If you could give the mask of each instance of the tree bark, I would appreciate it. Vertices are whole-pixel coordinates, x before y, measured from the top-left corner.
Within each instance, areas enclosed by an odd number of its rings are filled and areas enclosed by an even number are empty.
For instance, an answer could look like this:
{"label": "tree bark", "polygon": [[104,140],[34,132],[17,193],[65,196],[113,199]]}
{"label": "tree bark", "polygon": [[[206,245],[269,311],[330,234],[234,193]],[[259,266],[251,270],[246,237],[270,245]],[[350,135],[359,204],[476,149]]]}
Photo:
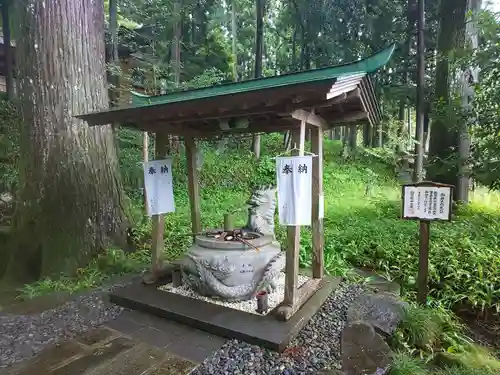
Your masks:
{"label": "tree bark", "polygon": [[110,102],[111,106],[117,106],[119,99],[119,81],[120,77],[117,73],[117,67],[119,62],[118,51],[118,27],[117,0],[109,0],[109,26],[111,37],[111,56],[110,62],[112,66],[111,76],[110,74],[111,79]]}
{"label": "tree bark", "polygon": [[[175,86],[178,88],[180,86],[181,78],[181,50],[182,28],[182,13],[181,15],[182,7],[181,0],[176,0],[174,3],[174,15],[175,21],[173,25],[173,40],[171,46],[171,63]],[[168,138],[168,154],[174,154],[178,153],[180,148],[180,144],[179,137],[171,135]]]}
{"label": "tree bark", "polygon": [[113,134],[110,126],[92,127],[72,116],[105,109],[108,105],[105,62],[104,27],[104,8],[101,0],[65,0],[41,2],[34,0],[16,1],[19,18],[16,45],[19,76],[19,96],[23,120],[20,129],[20,204],[15,219],[15,229],[19,247],[10,260],[8,274],[11,278],[40,277],[72,271],[84,265],[101,250],[113,244],[125,246],[127,222]]}
{"label": "tree bark", "polygon": [[367,148],[370,147],[371,139],[370,140],[371,134],[371,129],[372,125],[369,123],[367,123],[363,125],[363,146]]}
{"label": "tree bark", "polygon": [[[449,55],[454,49],[463,47],[463,38],[459,37],[465,28],[465,15],[467,0],[442,0],[439,8],[440,22],[440,28],[438,36],[438,59],[436,64],[435,95],[435,101],[441,107],[449,108],[450,102],[451,75]],[[432,164],[429,166],[428,177],[437,182],[456,185],[458,172],[457,164],[458,129],[446,112],[444,115],[436,114],[432,124],[432,137],[430,137],[429,158]],[[454,189],[456,200],[457,189]]]}
{"label": "tree bark", "polygon": [[357,125],[350,125],[349,128],[349,141],[348,139],[349,147],[353,153],[355,151],[357,147],[357,137],[358,129]]}
{"label": "tree bark", "polygon": [[[402,77],[402,84],[406,90],[408,90],[409,72],[411,67],[410,60],[410,52],[412,44],[414,26],[415,22],[414,16],[415,12],[415,0],[408,0],[407,9],[407,18],[406,40],[404,44],[402,53],[405,60],[403,76]],[[405,128],[405,114],[408,103],[408,99],[406,95],[400,98],[398,119],[400,123],[397,131],[398,141],[396,148],[396,152],[401,151],[402,145],[401,143]]]}
{"label": "tree bark", "polygon": [[[469,129],[470,123],[474,121],[472,117],[472,102],[474,94],[474,86],[478,81],[478,76],[479,72],[478,67],[471,66],[462,72],[462,107],[467,117],[461,124],[459,131],[459,141],[458,150],[459,156],[458,161],[458,176],[457,191],[456,195],[457,201],[467,204],[469,200],[469,186],[470,182],[469,163],[471,140],[469,133]],[[480,10],[482,4],[482,0],[468,0],[466,16],[468,21],[465,27],[465,48],[469,48],[473,50],[478,48],[478,32],[475,18]]]}
{"label": "tree bark", "polygon": [[175,21],[173,27],[173,36],[171,56],[173,72],[174,82],[177,88],[180,84],[181,62],[180,41],[182,37],[182,32],[181,13],[181,5],[179,1],[175,1],[174,6],[174,15]]}
{"label": "tree bark", "polygon": [[2,25],[4,44],[5,68],[6,72],[5,74],[6,90],[7,96],[9,100],[13,100],[15,98],[15,94],[13,58],[13,50],[11,47],[10,13],[11,6],[10,1],[12,0],[4,0],[2,4]]}
{"label": "tree bark", "polygon": [[418,0],[417,4],[417,79],[416,112],[415,157],[413,178],[414,182],[421,182],[424,178],[424,151],[425,129],[425,73],[426,69],[425,60],[425,0]]}
{"label": "tree bark", "polygon": [[237,51],[237,23],[236,4],[236,0],[232,0],[231,17],[231,21],[232,43],[233,66],[233,78],[236,83],[238,80],[238,56]]}
{"label": "tree bark", "polygon": [[[262,75],[262,70],[263,48],[263,40],[264,26],[263,21],[265,5],[265,0],[256,0],[256,29],[255,52],[255,64],[254,77],[259,79]],[[254,135],[252,141],[252,150],[257,160],[260,159],[260,135]]]}

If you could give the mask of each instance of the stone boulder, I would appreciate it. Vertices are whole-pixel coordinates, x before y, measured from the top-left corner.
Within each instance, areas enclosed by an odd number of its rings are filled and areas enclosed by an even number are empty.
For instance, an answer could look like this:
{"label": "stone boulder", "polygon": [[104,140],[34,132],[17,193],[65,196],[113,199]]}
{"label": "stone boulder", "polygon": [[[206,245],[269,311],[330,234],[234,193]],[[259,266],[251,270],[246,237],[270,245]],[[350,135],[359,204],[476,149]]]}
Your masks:
{"label": "stone boulder", "polygon": [[359,277],[363,279],[363,285],[368,289],[376,293],[382,292],[385,293],[391,293],[397,296],[401,296],[401,286],[396,282],[387,280],[387,279],[379,275],[375,272],[370,270],[362,269],[356,269],[356,268],[351,271],[355,277]]}
{"label": "stone boulder", "polygon": [[341,335],[341,355],[343,371],[344,375],[384,375],[388,374],[391,363],[391,352],[390,348],[382,336],[378,334],[370,324],[362,322],[358,322],[349,325],[343,331]]}
{"label": "stone boulder", "polygon": [[360,296],[349,306],[347,313],[347,320],[348,324],[359,322],[364,322],[370,324],[380,332],[388,336],[392,335],[396,329],[403,316],[407,303],[403,302],[395,295],[391,293],[368,293]]}

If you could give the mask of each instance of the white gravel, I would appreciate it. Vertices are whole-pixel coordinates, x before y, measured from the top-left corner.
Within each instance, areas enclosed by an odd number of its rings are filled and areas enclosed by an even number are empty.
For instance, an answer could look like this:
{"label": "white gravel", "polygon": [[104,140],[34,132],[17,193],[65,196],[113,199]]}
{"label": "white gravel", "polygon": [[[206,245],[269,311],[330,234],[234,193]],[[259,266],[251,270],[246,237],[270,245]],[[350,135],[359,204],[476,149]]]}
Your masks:
{"label": "white gravel", "polygon": [[340,335],[346,323],[347,318],[346,314],[348,306],[362,293],[363,289],[357,285],[342,284],[328,299],[320,311],[313,317],[290,345],[288,352],[281,354],[258,347],[234,340],[229,341],[218,351],[212,357],[208,358],[192,372],[192,375],[306,375],[312,375],[321,370],[340,369]]}
{"label": "white gravel", "polygon": [[[238,310],[250,313],[257,314],[256,309],[257,307],[255,298],[247,301],[232,302],[201,296],[186,285],[182,285],[181,287],[174,287],[171,283],[160,286],[158,289],[188,297],[197,299]],[[282,302],[284,297],[285,281],[285,273],[282,271],[277,281],[277,287],[275,291],[268,296],[268,301],[269,309],[268,313]],[[299,274],[298,283],[299,287],[311,278]]]}

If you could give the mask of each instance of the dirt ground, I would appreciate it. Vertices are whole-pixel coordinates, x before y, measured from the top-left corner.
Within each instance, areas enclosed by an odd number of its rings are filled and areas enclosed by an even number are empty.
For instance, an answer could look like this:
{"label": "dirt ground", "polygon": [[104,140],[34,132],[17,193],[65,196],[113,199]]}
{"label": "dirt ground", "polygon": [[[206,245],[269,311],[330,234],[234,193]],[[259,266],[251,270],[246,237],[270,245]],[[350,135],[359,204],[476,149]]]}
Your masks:
{"label": "dirt ground", "polygon": [[492,311],[486,317],[481,317],[476,313],[466,309],[462,309],[456,313],[462,321],[466,324],[469,329],[469,333],[476,342],[490,348],[500,357],[500,316]]}

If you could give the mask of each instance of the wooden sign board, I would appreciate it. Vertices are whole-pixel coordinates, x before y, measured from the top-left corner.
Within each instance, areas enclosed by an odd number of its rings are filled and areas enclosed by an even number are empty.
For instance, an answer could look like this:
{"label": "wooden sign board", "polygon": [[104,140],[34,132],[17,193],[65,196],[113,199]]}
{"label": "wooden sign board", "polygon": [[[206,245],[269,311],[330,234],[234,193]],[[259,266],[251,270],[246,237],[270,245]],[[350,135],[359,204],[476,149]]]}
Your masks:
{"label": "wooden sign board", "polygon": [[414,184],[407,184],[402,186],[402,218],[410,220],[420,220],[419,233],[419,265],[417,283],[417,300],[422,305],[427,305],[428,287],[429,259],[430,221],[450,221],[452,212],[453,186],[431,182],[422,182]]}
{"label": "wooden sign board", "polygon": [[402,186],[402,218],[410,220],[435,221],[451,221],[452,209],[453,186],[429,182],[422,182],[415,184],[407,184]]}

